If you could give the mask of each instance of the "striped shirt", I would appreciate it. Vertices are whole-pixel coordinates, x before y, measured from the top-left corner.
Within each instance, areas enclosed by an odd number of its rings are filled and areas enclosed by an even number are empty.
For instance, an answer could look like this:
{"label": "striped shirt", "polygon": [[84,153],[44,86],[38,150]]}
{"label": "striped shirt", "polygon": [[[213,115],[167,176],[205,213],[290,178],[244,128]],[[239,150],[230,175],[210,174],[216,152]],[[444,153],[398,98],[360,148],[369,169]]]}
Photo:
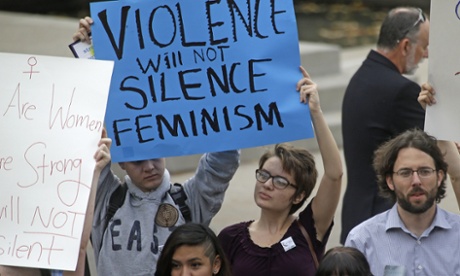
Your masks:
{"label": "striped shirt", "polygon": [[406,276],[414,275],[439,276],[449,276],[460,275],[460,216],[446,211],[437,206],[436,214],[432,223],[423,233],[420,237],[416,236],[407,229],[399,217],[396,204],[391,209],[375,216],[367,220],[354,228],[349,234],[344,245],[354,247],[363,252],[369,262],[373,274],[377,276],[384,275],[385,266],[395,266],[404,267]]}

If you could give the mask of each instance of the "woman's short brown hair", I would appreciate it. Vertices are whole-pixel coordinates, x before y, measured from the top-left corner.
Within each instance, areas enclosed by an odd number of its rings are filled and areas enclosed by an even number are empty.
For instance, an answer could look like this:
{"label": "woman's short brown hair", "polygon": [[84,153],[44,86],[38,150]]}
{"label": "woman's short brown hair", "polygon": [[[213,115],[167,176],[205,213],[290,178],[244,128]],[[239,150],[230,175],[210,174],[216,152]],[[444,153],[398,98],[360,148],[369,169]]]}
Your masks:
{"label": "woman's short brown hair", "polygon": [[313,190],[316,184],[318,173],[316,169],[314,158],[311,153],[304,149],[295,147],[286,143],[281,144],[277,144],[273,150],[269,151],[262,155],[259,161],[259,169],[261,169],[267,160],[272,157],[278,157],[281,161],[283,170],[291,175],[294,179],[295,185],[297,185],[297,189],[293,197],[295,198],[304,192],[305,196],[301,202],[292,205],[289,214],[293,214],[302,206]]}

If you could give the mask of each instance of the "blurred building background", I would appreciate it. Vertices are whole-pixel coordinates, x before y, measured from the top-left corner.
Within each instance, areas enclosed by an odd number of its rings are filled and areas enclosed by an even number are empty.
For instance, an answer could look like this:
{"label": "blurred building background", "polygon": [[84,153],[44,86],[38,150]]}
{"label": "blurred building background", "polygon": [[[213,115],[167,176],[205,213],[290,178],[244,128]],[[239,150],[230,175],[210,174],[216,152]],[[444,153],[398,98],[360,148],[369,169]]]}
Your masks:
{"label": "blurred building background", "polygon": [[[408,5],[421,7],[426,13],[429,13],[430,4],[430,0],[294,0],[297,17],[299,33],[299,39],[303,41],[320,42],[335,44],[344,47],[350,47],[375,43],[381,21],[389,9],[396,6]],[[0,10],[74,17],[78,18],[89,15],[89,2],[96,2],[100,0],[0,0]]]}

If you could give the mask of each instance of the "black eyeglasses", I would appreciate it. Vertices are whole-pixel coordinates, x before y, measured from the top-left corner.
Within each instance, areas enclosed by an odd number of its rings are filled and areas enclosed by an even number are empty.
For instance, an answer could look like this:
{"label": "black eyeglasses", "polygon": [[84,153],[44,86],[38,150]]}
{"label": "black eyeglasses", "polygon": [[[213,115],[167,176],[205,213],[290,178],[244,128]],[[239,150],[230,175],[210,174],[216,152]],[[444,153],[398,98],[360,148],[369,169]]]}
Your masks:
{"label": "black eyeglasses", "polygon": [[398,43],[404,38],[406,37],[408,33],[420,23],[422,23],[426,21],[426,18],[423,12],[420,8],[417,8],[417,9],[419,12],[417,20],[413,23],[413,25],[408,28],[404,31],[402,37],[401,35],[401,39],[398,39],[397,42]]}
{"label": "black eyeglasses", "polygon": [[272,178],[272,182],[274,187],[280,190],[286,189],[289,186],[293,186],[291,187],[297,188],[297,186],[291,183],[285,178],[281,176],[273,176],[267,171],[263,169],[257,169],[256,172],[256,177],[257,181],[263,183],[267,182],[270,178]]}
{"label": "black eyeglasses", "polygon": [[428,167],[421,167],[423,168],[419,168],[416,170],[405,168],[401,169],[395,172],[392,172],[402,178],[408,179],[414,175],[412,174],[416,171],[420,179],[421,178],[428,178],[432,176],[436,170]]}

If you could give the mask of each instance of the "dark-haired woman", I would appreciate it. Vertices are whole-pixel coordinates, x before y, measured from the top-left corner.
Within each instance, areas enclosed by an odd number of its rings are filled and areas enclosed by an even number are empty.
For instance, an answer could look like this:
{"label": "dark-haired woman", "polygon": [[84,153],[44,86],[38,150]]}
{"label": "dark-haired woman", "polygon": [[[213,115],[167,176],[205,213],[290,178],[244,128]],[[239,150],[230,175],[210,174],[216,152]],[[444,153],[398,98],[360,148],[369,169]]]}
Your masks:
{"label": "dark-haired woman", "polygon": [[357,249],[352,247],[344,247],[341,246],[332,248],[327,251],[319,265],[318,269],[315,276],[348,276],[352,275],[367,276],[372,276],[369,263],[363,253]]}
{"label": "dark-haired woman", "polygon": [[194,276],[231,276],[228,262],[224,255],[222,248],[214,232],[209,227],[199,224],[193,223],[189,223],[180,226],[174,230],[168,238],[163,248],[157,264],[155,276],[177,276],[181,275]]}

